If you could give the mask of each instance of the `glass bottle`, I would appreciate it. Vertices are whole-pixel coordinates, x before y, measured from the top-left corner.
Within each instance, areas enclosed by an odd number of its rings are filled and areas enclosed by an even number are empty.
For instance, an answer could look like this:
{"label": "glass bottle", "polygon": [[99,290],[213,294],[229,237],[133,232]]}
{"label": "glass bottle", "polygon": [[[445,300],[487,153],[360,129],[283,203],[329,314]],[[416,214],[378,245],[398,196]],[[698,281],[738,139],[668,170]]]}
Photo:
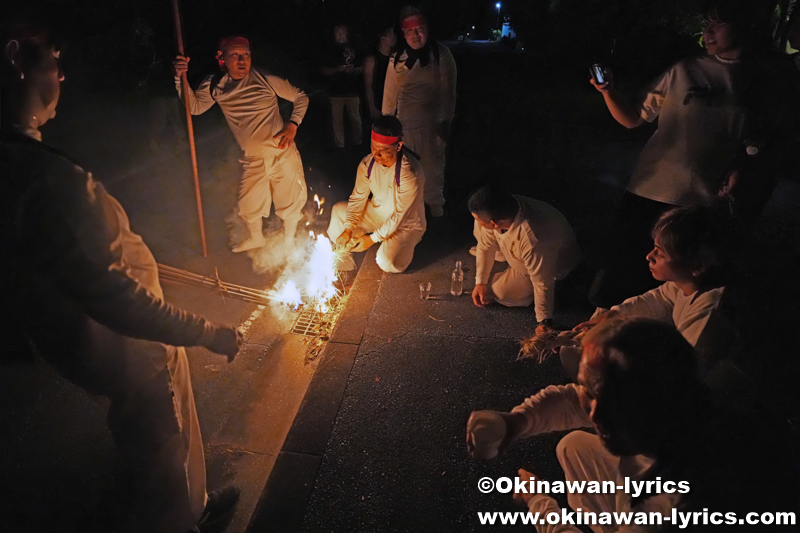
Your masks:
{"label": "glass bottle", "polygon": [[455,296],[460,296],[463,291],[463,282],[464,274],[461,265],[461,261],[456,261],[456,266],[452,273],[451,278],[451,294]]}

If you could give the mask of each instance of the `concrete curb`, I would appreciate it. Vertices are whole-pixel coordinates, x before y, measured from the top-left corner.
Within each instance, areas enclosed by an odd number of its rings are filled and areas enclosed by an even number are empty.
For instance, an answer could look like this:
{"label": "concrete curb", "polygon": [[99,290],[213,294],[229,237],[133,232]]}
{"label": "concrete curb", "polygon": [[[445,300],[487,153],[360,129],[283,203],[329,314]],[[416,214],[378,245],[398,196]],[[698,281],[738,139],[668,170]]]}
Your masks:
{"label": "concrete curb", "polygon": [[250,520],[247,531],[254,533],[292,533],[300,530],[326,446],[333,428],[354,362],[383,273],[375,261],[376,247],[372,247],[364,259],[351,289],[348,302],[339,319],[321,359]]}

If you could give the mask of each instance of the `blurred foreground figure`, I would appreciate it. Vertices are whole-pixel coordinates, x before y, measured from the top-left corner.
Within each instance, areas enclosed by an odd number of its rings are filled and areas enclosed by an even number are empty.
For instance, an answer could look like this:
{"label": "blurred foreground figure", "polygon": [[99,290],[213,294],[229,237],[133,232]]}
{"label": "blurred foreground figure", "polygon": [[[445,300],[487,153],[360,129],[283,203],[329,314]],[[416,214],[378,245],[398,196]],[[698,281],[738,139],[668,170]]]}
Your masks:
{"label": "blurred foreground figure", "polygon": [[[701,519],[687,530],[701,530],[705,513],[709,524],[735,524],[749,512],[796,511],[797,481],[784,453],[789,441],[767,432],[768,424],[756,426],[739,417],[732,417],[711,403],[706,388],[698,381],[694,350],[673,326],[644,317],[607,320],[585,335],[578,384],[549,386],[506,414],[489,411],[474,412],[467,424],[467,448],[475,458],[489,458],[508,449],[518,439],[549,432],[590,427],[595,432],[573,431],[562,438],[555,450],[567,481],[607,483],[622,487],[630,477],[629,490],[570,492],[568,498],[571,510],[598,514],[590,528],[598,533],[672,530],[676,524],[653,525],[653,512],[671,518],[673,509],[683,512],[697,511]],[[535,513],[562,513],[558,503],[549,494],[518,492],[513,498]],[[599,514],[616,512],[648,513],[649,525],[622,525],[600,521]],[[489,417],[499,420],[493,443],[485,441],[481,427]],[[570,525],[539,525],[539,533],[582,531]],[[519,478],[543,481],[541,477],[520,468]],[[754,532],[768,529],[763,524],[746,529]],[[727,513],[737,513],[733,523]]]}
{"label": "blurred foreground figure", "polygon": [[441,43],[429,40],[428,22],[424,15],[414,7],[405,7],[401,13],[400,20],[405,42],[391,58],[386,74],[382,110],[383,115],[396,115],[403,125],[404,141],[409,148],[419,155],[425,175],[424,199],[434,217],[442,217],[445,200],[443,194],[445,162],[445,151],[455,110],[457,69],[454,59],[449,49]]}
{"label": "blurred foreground figure", "polygon": [[4,259],[0,264],[0,274],[4,280],[2,301],[15,316],[4,339],[23,338],[39,356],[55,367],[62,376],[93,394],[109,397],[108,425],[122,459],[133,507],[144,531],[183,533],[209,517],[208,512],[230,512],[238,494],[226,490],[224,502],[214,495],[207,497],[202,443],[184,346],[203,346],[232,360],[243,342],[236,328],[220,326],[164,302],[155,259],[140,237],[131,231],[125,210],[93,177],[65,156],[41,143],[39,127],[54,116],[63,78],[58,63],[59,54],[44,31],[18,25],[3,38],[2,79],[2,133],[0,155],[4,193],[0,202],[0,247]]}
{"label": "blurred foreground figure", "polygon": [[[221,39],[217,56],[222,73],[207,76],[197,89],[188,93],[192,114],[200,115],[218,103],[238,143],[244,152],[242,159],[243,173],[239,191],[238,212],[247,225],[249,236],[245,241],[233,247],[235,253],[265,246],[266,242],[262,232],[262,218],[269,216],[272,203],[278,217],[282,219],[287,244],[293,244],[297,226],[307,199],[307,192],[302,161],[293,140],[308,107],[308,96],[286,80],[269,74],[264,70],[252,67],[249,40],[236,36]],[[178,56],[174,62],[176,88],[181,95],[182,89],[180,75],[188,70],[189,57]],[[280,114],[278,98],[290,101],[294,106],[290,121],[284,124]]]}
{"label": "blurred foreground figure", "polygon": [[[554,315],[556,281],[564,279],[579,263],[581,256],[573,230],[563,214],[547,203],[521,196],[512,195],[498,186],[485,186],[474,192],[467,203],[474,220],[474,234],[478,242],[476,249],[476,280],[472,295],[475,305],[482,307],[493,302],[509,307],[526,307],[535,304],[536,319],[541,325],[549,327]],[[498,255],[508,262],[508,268],[490,281],[492,268]]]}
{"label": "blurred foreground figure", "polygon": [[[394,117],[385,116],[377,119],[373,125],[371,139],[371,154],[365,157],[359,165],[355,187],[348,202],[339,202],[333,207],[328,234],[330,239],[352,251],[359,252],[365,251],[376,243],[382,243],[375,259],[383,272],[396,273],[403,272],[411,262],[415,246],[419,243],[426,229],[426,223],[421,186],[424,180],[422,168],[416,157],[403,151],[403,131],[400,122]],[[348,251],[338,268],[344,271],[353,270],[355,265]]]}

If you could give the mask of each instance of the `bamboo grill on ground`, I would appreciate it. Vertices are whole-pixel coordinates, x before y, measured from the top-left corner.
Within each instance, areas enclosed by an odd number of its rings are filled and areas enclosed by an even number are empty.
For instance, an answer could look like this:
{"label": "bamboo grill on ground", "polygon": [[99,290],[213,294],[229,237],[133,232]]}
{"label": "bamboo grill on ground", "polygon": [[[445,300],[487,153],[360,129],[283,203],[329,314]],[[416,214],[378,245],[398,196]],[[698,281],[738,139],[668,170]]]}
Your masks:
{"label": "bamboo grill on ground", "polygon": [[271,300],[267,291],[260,290],[225,282],[220,279],[218,273],[215,268],[215,277],[211,278],[158,263],[159,278],[162,282],[182,285],[200,288],[205,288],[224,297],[226,296],[247,302],[263,305],[267,305]]}

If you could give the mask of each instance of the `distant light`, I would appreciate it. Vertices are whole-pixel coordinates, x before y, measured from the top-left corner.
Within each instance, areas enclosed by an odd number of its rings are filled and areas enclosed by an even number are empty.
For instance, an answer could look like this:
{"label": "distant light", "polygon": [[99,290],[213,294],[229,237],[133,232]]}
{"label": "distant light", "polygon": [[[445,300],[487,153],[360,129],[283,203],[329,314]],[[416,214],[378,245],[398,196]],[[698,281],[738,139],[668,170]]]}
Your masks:
{"label": "distant light", "polygon": [[472,26],[473,31],[475,28],[475,26]]}
{"label": "distant light", "polygon": [[499,9],[501,8],[501,4],[499,3],[500,2],[496,3],[496,8]]}

